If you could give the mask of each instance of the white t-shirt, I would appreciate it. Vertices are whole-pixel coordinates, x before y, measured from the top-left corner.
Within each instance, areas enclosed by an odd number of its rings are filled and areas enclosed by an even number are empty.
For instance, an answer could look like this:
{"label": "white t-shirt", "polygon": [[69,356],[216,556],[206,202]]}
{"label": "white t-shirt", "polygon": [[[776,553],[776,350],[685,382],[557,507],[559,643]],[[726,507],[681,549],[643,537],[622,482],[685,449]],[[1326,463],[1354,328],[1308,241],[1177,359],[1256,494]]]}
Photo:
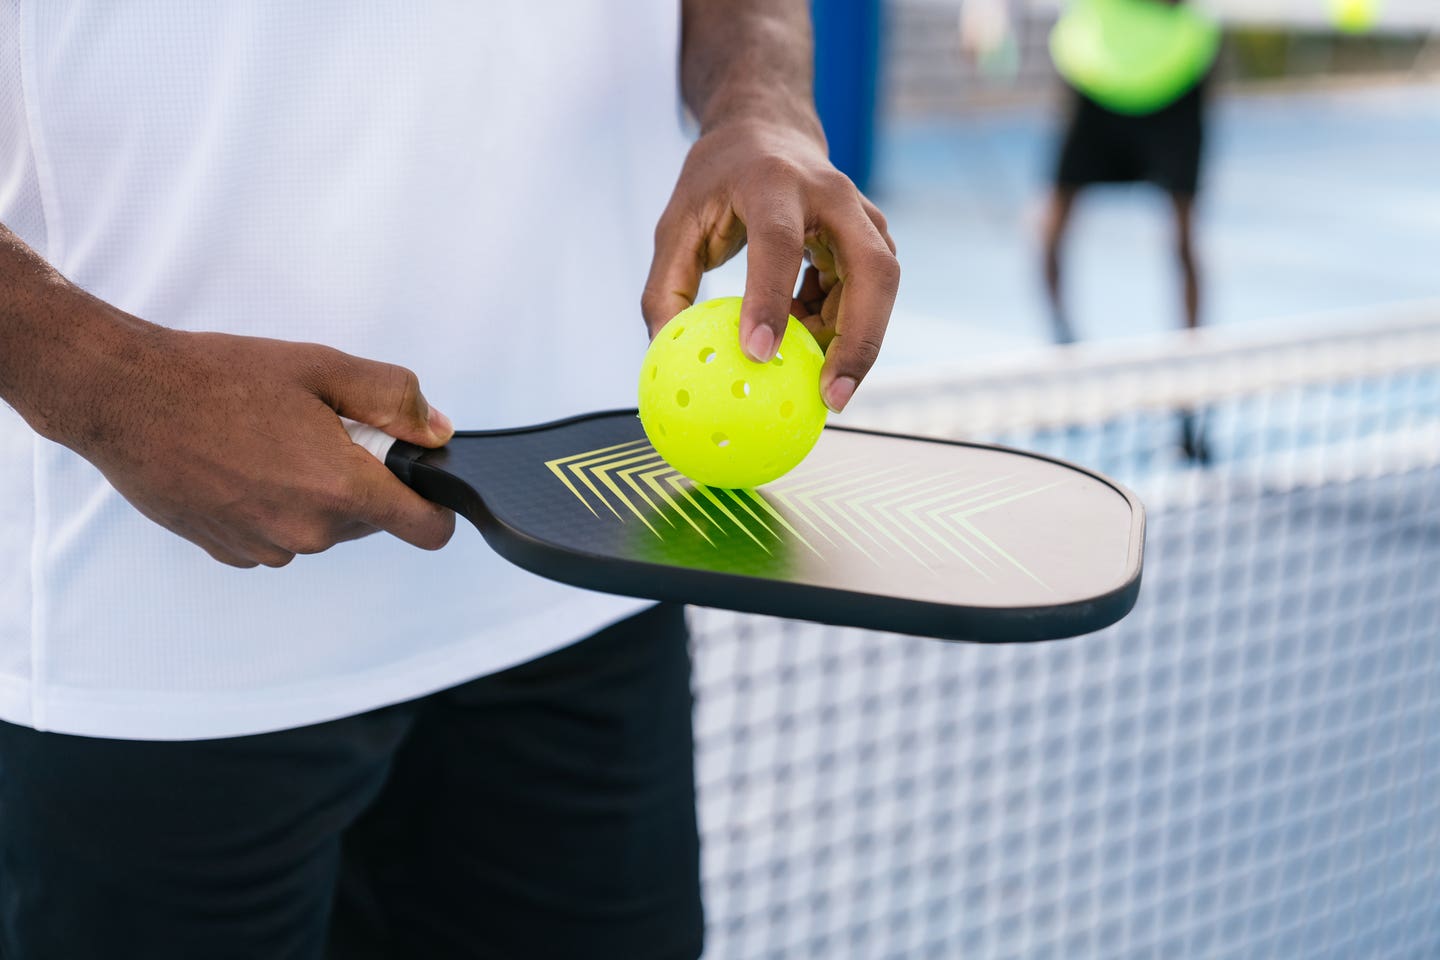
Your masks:
{"label": "white t-shirt", "polygon": [[[77,284],[132,314],[167,326],[316,342],[415,369],[429,399],[463,428],[514,426],[630,403],[645,338],[638,305],[656,223],[686,149],[677,110],[678,4],[671,0],[352,4],[343,0],[231,3],[0,0],[0,219]],[[83,458],[37,437],[12,410],[0,403],[0,718],[42,729],[106,737],[185,739],[246,734],[315,722],[422,695],[550,652],[640,608],[640,603],[553,585],[504,564],[466,524],[443,551],[427,554],[382,534],[274,569],[230,569],[136,513]]]}

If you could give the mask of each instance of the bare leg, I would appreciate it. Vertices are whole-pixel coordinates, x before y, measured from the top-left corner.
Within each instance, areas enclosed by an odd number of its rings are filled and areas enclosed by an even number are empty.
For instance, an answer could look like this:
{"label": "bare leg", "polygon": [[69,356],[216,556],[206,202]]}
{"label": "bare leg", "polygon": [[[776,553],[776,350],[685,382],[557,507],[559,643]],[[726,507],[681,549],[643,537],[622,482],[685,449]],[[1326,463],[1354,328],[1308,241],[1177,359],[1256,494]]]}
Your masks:
{"label": "bare leg", "polygon": [[[1199,327],[1199,309],[1200,301],[1198,271],[1193,240],[1193,196],[1185,194],[1171,194],[1175,220],[1175,234],[1176,252],[1182,274],[1184,318],[1186,327],[1193,330]],[[1186,458],[1195,464],[1204,465],[1210,462],[1211,454],[1204,436],[1203,425],[1196,411],[1181,409],[1181,445]]]}
{"label": "bare leg", "polygon": [[1193,239],[1193,216],[1194,198],[1190,194],[1171,194],[1175,220],[1175,234],[1176,252],[1182,274],[1184,315],[1185,324],[1188,329],[1196,329],[1199,325],[1200,296],[1198,270]]}
{"label": "bare leg", "polygon": [[1064,308],[1061,285],[1060,250],[1070,218],[1076,194],[1075,188],[1062,186],[1054,189],[1049,198],[1044,223],[1044,262],[1045,282],[1053,334],[1055,341],[1060,344],[1073,343],[1076,338]]}

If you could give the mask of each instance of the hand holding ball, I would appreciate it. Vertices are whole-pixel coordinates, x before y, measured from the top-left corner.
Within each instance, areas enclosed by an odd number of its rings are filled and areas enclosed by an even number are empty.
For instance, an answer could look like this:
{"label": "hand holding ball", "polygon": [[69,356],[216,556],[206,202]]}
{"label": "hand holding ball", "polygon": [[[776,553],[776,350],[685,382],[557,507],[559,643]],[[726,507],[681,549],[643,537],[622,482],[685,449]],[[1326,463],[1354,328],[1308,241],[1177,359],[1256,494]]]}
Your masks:
{"label": "hand holding ball", "polygon": [[650,443],[673,468],[698,483],[723,488],[751,488],[775,480],[799,464],[818,441],[827,416],[818,381],[825,356],[807,329],[791,316],[776,357],[768,364],[753,363],[740,349],[739,332],[741,298],[733,297],[701,302],[681,312],[660,330],[645,355],[639,383],[639,413]]}

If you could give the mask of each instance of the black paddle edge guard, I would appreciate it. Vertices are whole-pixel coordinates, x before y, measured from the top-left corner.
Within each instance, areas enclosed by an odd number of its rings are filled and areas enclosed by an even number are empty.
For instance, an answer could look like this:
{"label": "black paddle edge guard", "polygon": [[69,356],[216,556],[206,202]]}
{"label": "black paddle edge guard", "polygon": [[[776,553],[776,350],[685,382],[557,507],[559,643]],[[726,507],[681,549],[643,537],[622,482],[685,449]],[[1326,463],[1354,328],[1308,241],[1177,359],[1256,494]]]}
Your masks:
{"label": "black paddle edge guard", "polygon": [[[1095,632],[1122,620],[1134,607],[1140,591],[1145,531],[1145,507],[1129,489],[1099,473],[1056,457],[1003,446],[948,440],[849,427],[827,426],[826,430],[953,446],[995,450],[1049,462],[1082,473],[1108,486],[1129,503],[1133,516],[1125,579],[1116,589],[1082,602],[1024,607],[961,607],[595,555],[560,547],[509,526],[492,514],[477,491],[462,480],[425,462],[435,452],[398,440],[386,457],[386,466],[417,493],[466,517],[501,557],[533,574],[583,589],[626,596],[951,641],[987,644],[1027,643],[1071,638]],[[481,438],[537,431],[617,415],[637,416],[635,408],[595,412],[526,427],[481,431],[457,431],[455,436]]]}

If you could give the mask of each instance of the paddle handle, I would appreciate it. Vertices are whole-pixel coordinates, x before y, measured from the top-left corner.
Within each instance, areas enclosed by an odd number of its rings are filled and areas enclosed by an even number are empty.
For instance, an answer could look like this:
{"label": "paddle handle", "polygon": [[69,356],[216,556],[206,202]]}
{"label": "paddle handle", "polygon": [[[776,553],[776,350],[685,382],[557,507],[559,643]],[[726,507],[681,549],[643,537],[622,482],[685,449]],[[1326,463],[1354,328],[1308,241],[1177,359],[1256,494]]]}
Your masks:
{"label": "paddle handle", "polygon": [[396,439],[378,428],[345,418],[341,418],[347,432],[354,443],[363,448],[387,466],[395,475],[408,484],[410,484],[411,468],[415,460],[424,452],[424,448]]}

